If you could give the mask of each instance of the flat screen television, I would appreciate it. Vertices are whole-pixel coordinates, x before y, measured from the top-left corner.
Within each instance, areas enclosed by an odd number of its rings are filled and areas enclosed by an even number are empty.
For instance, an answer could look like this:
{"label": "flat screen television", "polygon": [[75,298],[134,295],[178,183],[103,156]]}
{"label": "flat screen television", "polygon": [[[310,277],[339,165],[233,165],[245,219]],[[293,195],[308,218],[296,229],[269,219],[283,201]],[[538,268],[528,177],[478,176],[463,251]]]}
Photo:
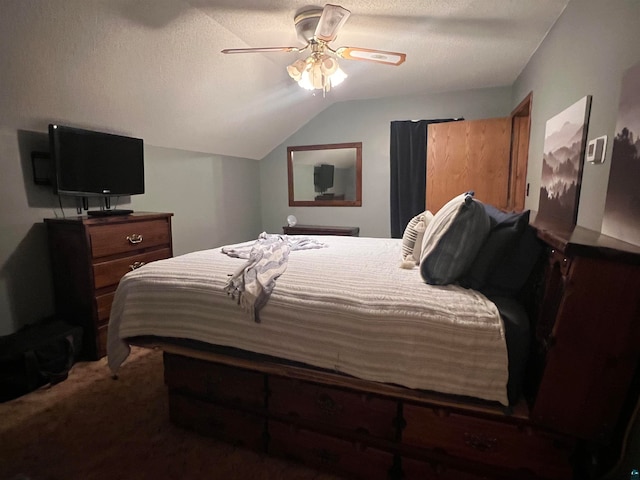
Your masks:
{"label": "flat screen television", "polygon": [[49,133],[50,151],[54,168],[53,183],[55,193],[60,194],[86,197],[97,196],[105,197],[127,195],[143,194],[145,190],[144,173],[144,152],[142,139],[53,124],[49,124]]}
{"label": "flat screen television", "polygon": [[330,188],[333,187],[334,179],[334,165],[330,164],[323,164],[314,166],[314,191],[323,193]]}

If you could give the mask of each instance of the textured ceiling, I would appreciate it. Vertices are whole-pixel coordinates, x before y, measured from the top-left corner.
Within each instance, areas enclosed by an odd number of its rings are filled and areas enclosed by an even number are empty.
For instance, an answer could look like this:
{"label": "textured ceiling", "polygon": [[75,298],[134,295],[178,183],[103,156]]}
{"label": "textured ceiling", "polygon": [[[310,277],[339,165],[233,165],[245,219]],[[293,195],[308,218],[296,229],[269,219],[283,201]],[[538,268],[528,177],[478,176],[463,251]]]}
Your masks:
{"label": "textured ceiling", "polygon": [[346,60],[339,61],[348,78],[324,98],[299,88],[287,75],[286,66],[303,54],[281,53],[222,55],[220,49],[268,46],[299,46],[292,17],[307,4],[289,0],[1,0],[0,65],[3,89],[13,96],[6,117],[21,125],[37,119],[112,130],[137,135],[154,145],[260,159],[323,109],[335,102],[350,100],[511,85],[563,10],[569,0],[353,0],[337,2],[352,12],[332,47],[351,46],[405,52],[408,60],[398,67]]}

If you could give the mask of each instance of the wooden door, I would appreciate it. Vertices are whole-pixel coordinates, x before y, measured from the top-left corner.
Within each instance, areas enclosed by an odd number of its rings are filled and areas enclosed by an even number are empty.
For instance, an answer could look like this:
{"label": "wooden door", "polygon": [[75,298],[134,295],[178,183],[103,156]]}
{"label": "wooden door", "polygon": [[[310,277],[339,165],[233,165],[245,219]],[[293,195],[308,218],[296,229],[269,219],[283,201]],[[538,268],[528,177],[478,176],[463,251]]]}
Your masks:
{"label": "wooden door", "polygon": [[452,198],[466,191],[474,190],[476,199],[506,210],[509,206],[511,131],[511,117],[500,118],[430,124],[428,128],[426,195],[426,208],[434,213]]}

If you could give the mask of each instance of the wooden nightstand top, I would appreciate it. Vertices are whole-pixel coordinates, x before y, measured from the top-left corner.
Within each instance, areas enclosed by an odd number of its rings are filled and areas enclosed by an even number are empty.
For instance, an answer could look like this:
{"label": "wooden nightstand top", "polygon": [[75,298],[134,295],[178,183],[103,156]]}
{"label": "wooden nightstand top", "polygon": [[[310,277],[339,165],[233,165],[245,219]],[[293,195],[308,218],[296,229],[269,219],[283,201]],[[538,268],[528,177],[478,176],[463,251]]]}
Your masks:
{"label": "wooden nightstand top", "polygon": [[332,226],[310,225],[297,225],[293,226],[283,226],[283,234],[300,235],[327,235],[350,236],[359,236],[359,227],[345,226]]}

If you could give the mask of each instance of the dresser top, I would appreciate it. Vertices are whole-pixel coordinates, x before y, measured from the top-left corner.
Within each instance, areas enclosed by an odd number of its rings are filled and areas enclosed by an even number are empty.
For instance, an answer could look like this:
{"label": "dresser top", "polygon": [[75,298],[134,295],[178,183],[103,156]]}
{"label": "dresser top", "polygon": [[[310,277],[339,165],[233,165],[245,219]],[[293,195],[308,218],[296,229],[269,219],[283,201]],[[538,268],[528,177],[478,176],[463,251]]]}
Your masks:
{"label": "dresser top", "polygon": [[61,218],[45,218],[44,223],[60,223],[94,225],[111,224],[124,223],[134,221],[152,220],[154,219],[165,218],[173,216],[173,213],[141,212],[134,212],[127,215],[119,215],[99,217],[91,217],[84,215],[72,216]]}
{"label": "dresser top", "polygon": [[607,257],[633,263],[640,263],[640,246],[626,242],[580,226],[572,226],[560,223],[551,219],[543,219],[538,217],[535,212],[531,212],[531,224],[537,231],[539,238],[553,248],[563,251],[566,255],[573,254],[595,257]]}

